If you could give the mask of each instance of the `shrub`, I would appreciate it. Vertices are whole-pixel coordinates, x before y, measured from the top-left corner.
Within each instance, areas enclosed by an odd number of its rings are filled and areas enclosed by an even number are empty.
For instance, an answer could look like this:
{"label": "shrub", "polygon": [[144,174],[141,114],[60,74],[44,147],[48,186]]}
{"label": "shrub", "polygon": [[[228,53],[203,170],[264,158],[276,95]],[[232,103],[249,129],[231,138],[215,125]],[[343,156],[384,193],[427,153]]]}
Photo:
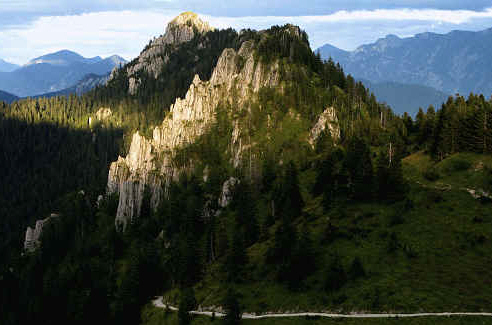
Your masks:
{"label": "shrub", "polygon": [[435,181],[439,179],[440,177],[440,176],[435,167],[429,167],[423,174],[424,178],[428,180],[429,181]]}
{"label": "shrub", "polygon": [[484,166],[484,167],[483,186],[485,191],[490,192],[492,192],[492,167],[486,166]]}
{"label": "shrub", "polygon": [[366,273],[364,269],[363,265],[359,257],[355,257],[352,263],[350,268],[349,273],[350,278],[354,280],[361,277],[365,277]]}
{"label": "shrub", "polygon": [[414,258],[418,256],[418,254],[414,247],[409,244],[403,244],[402,246],[403,250],[408,258]]}
{"label": "shrub", "polygon": [[471,166],[472,165],[470,161],[464,159],[459,157],[452,157],[445,161],[445,165],[443,167],[443,171],[449,174],[455,172],[463,171],[468,170]]}
{"label": "shrub", "polygon": [[390,215],[389,225],[392,226],[394,226],[399,225],[404,223],[404,220],[402,211],[396,211]]}
{"label": "shrub", "polygon": [[429,190],[431,191],[427,191],[427,195],[426,198],[428,203],[439,203],[444,201],[444,197],[443,197],[442,193],[436,190]]}
{"label": "shrub", "polygon": [[326,292],[334,292],[338,290],[344,286],[347,281],[347,275],[341,263],[340,257],[337,255],[332,258],[326,275],[325,288]]}
{"label": "shrub", "polygon": [[391,234],[388,241],[387,248],[388,253],[392,253],[396,252],[400,245],[397,237],[396,233],[391,233]]}

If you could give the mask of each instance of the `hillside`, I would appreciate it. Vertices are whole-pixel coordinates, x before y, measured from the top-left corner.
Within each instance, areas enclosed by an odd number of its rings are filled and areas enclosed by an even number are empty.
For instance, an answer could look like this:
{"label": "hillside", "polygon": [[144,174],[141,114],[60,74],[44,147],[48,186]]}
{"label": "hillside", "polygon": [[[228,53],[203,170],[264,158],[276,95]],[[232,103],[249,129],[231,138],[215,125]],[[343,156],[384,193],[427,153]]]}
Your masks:
{"label": "hillside", "polygon": [[492,79],[486,71],[489,63],[489,58],[492,52],[492,28],[478,32],[454,31],[447,34],[424,33],[415,35],[414,37],[400,38],[394,35],[389,35],[371,44],[363,45],[351,52],[343,51],[331,46],[321,47],[319,50],[323,58],[327,59],[331,56],[336,62],[340,62],[346,73],[350,73],[357,78],[366,79],[377,83],[390,81],[399,83],[424,85],[445,93],[466,95],[471,92],[488,94],[492,93]]}
{"label": "hillside", "polygon": [[89,74],[105,75],[111,72],[113,68],[125,63],[124,59],[115,56],[104,59],[99,57],[91,58],[84,58],[76,53],[66,50],[46,55],[32,60],[27,64],[11,72],[0,72],[0,89],[13,93],[21,97],[33,96],[61,90],[72,86]]}
{"label": "hillside", "polygon": [[[274,26],[265,30],[217,30],[189,11],[171,21],[162,35],[150,42],[136,59],[111,73],[107,83],[81,96],[24,99],[9,105],[0,103],[0,128],[2,177],[0,213],[7,217],[0,220],[0,310],[1,324],[47,323],[52,324],[118,324],[191,323],[187,310],[202,308],[236,312],[240,308],[249,312],[289,311],[390,312],[488,311],[492,304],[490,256],[492,166],[492,102],[481,95],[450,98],[437,110],[419,111],[414,121],[408,116],[398,116],[332,61],[325,62],[312,52],[306,33],[295,25]],[[182,311],[174,314],[147,306],[158,295]],[[274,319],[258,322],[283,324],[307,319]],[[308,320],[331,325],[331,320]],[[211,321],[196,317],[195,324]],[[443,319],[453,325],[457,319]],[[420,324],[411,319],[402,323]]]}

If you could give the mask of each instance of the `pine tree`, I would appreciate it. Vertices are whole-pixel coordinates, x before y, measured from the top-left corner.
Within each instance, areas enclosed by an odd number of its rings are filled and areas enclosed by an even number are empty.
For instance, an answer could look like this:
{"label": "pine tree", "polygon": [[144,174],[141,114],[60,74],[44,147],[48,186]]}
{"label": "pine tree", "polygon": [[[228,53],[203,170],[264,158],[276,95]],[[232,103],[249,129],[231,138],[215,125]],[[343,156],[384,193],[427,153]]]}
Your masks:
{"label": "pine tree", "polygon": [[287,273],[289,287],[292,289],[296,289],[300,288],[304,279],[315,271],[316,267],[314,249],[313,244],[310,233],[306,225],[305,225],[302,230],[300,234],[299,239],[292,258],[289,269],[283,270]]}
{"label": "pine tree", "polygon": [[427,139],[426,140],[425,129],[425,114],[422,108],[420,107],[418,112],[416,115],[415,127],[415,131],[417,135],[417,144],[420,145],[424,144]]}
{"label": "pine tree", "polygon": [[280,188],[277,188],[277,198],[279,209],[279,214],[291,220],[301,216],[304,205],[305,204],[300,191],[297,167],[293,161],[290,161],[287,165],[285,174],[281,183]]}
{"label": "pine tree", "polygon": [[446,105],[443,105],[441,109],[438,113],[434,129],[430,151],[432,157],[437,160],[443,160],[445,156],[445,152],[444,141],[443,131],[445,127],[446,119]]}
{"label": "pine tree", "polygon": [[355,257],[352,263],[350,268],[349,273],[350,278],[354,280],[358,278],[363,277],[367,274],[366,273],[363,266],[361,261],[359,257]]}
{"label": "pine tree", "polygon": [[245,267],[248,262],[248,258],[246,252],[244,241],[244,235],[241,227],[237,223],[234,229],[231,244],[227,253],[225,261],[223,266],[226,274],[227,280],[231,282],[236,282],[242,280],[244,273]]}
{"label": "pine tree", "polygon": [[338,290],[346,284],[347,280],[347,275],[344,269],[340,259],[339,255],[332,256],[332,258],[326,273],[325,284],[325,290],[328,292],[333,292]]}
{"label": "pine tree", "polygon": [[350,192],[354,199],[367,199],[371,198],[373,189],[373,169],[370,150],[365,141],[360,138],[352,138],[348,144],[347,155],[345,161],[350,177]]}
{"label": "pine tree", "polygon": [[192,316],[189,312],[195,308],[196,304],[195,294],[193,288],[189,287],[182,290],[181,289],[180,304],[179,302],[178,317],[179,325],[187,325],[191,324]]}
{"label": "pine tree", "polygon": [[223,324],[228,325],[237,325],[241,323],[241,319],[242,315],[237,293],[233,288],[229,288],[224,299],[223,304],[226,313],[224,317]]}
{"label": "pine tree", "polygon": [[434,106],[430,105],[427,110],[424,121],[419,133],[419,143],[424,144],[428,142],[432,142],[435,126],[436,120],[435,122],[436,116]]}
{"label": "pine tree", "polygon": [[293,264],[295,251],[297,247],[297,232],[290,216],[285,214],[281,216],[281,221],[276,230],[274,236],[274,242],[267,252],[266,260],[269,265],[274,265],[277,279],[282,282],[289,282],[290,273],[285,270],[291,270]]}
{"label": "pine tree", "polygon": [[380,199],[385,200],[397,200],[402,199],[406,191],[406,185],[403,176],[401,166],[401,159],[397,156],[390,160],[386,150],[382,150],[378,155],[376,166],[376,174],[377,192]]}
{"label": "pine tree", "polygon": [[249,246],[258,240],[260,230],[259,229],[257,214],[258,214],[257,209],[253,195],[251,186],[245,179],[235,186],[234,191],[234,199],[231,207],[236,210],[236,224],[244,230],[244,244]]}

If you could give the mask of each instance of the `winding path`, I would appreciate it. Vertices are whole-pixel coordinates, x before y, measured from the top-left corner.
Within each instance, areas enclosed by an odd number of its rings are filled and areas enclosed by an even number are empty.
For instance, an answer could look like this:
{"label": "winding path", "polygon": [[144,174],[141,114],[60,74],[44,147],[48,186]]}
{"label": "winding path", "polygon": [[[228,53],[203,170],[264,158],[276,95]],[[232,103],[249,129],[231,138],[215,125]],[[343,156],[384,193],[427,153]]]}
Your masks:
{"label": "winding path", "polygon": [[[443,317],[456,316],[481,316],[492,317],[492,313],[479,312],[475,313],[469,312],[462,312],[422,313],[406,313],[402,314],[394,313],[378,314],[366,313],[343,314],[308,312],[301,313],[270,313],[259,315],[248,313],[242,313],[242,319],[259,319],[268,318],[291,317],[303,317],[307,316],[316,317],[341,318],[398,318],[439,316]],[[162,301],[162,296],[155,298],[152,302],[155,307],[162,308],[169,308],[170,310],[177,311],[177,308],[169,305],[166,306]],[[204,311],[192,311],[189,313],[196,315],[212,316],[214,313],[216,317],[223,317],[226,315],[218,312]]]}

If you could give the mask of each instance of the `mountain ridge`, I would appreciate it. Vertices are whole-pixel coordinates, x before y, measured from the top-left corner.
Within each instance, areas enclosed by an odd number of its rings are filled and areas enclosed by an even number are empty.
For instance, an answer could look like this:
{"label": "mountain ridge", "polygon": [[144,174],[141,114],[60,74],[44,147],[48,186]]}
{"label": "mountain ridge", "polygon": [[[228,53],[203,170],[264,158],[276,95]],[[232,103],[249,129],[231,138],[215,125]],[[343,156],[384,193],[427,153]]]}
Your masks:
{"label": "mountain ridge", "polygon": [[85,58],[79,54],[68,50],[64,50],[38,57],[32,60],[27,64],[12,72],[0,72],[0,89],[14,94],[20,97],[33,96],[55,92],[74,86],[88,74],[104,75],[127,62],[119,56],[113,56],[103,59],[99,57],[89,58]]}
{"label": "mountain ridge", "polygon": [[8,103],[10,103],[20,98],[14,95],[4,91],[0,90],[0,101],[4,101]]}
{"label": "mountain ridge", "polygon": [[452,94],[456,93],[467,94],[471,92],[478,93],[492,93],[492,78],[487,72],[489,58],[492,53],[492,40],[489,36],[492,32],[492,28],[476,32],[455,30],[446,34],[440,34],[428,32],[416,34],[412,37],[403,38],[393,35],[388,35],[373,43],[361,45],[355,51],[344,51],[332,46],[322,46],[317,50],[325,60],[331,57],[340,63],[346,72],[357,78],[365,79],[375,82],[391,81],[410,84],[418,84],[428,86],[440,91]]}
{"label": "mountain ridge", "polygon": [[0,72],[11,72],[19,68],[20,68],[20,66],[16,64],[13,64],[2,59],[0,59]]}

